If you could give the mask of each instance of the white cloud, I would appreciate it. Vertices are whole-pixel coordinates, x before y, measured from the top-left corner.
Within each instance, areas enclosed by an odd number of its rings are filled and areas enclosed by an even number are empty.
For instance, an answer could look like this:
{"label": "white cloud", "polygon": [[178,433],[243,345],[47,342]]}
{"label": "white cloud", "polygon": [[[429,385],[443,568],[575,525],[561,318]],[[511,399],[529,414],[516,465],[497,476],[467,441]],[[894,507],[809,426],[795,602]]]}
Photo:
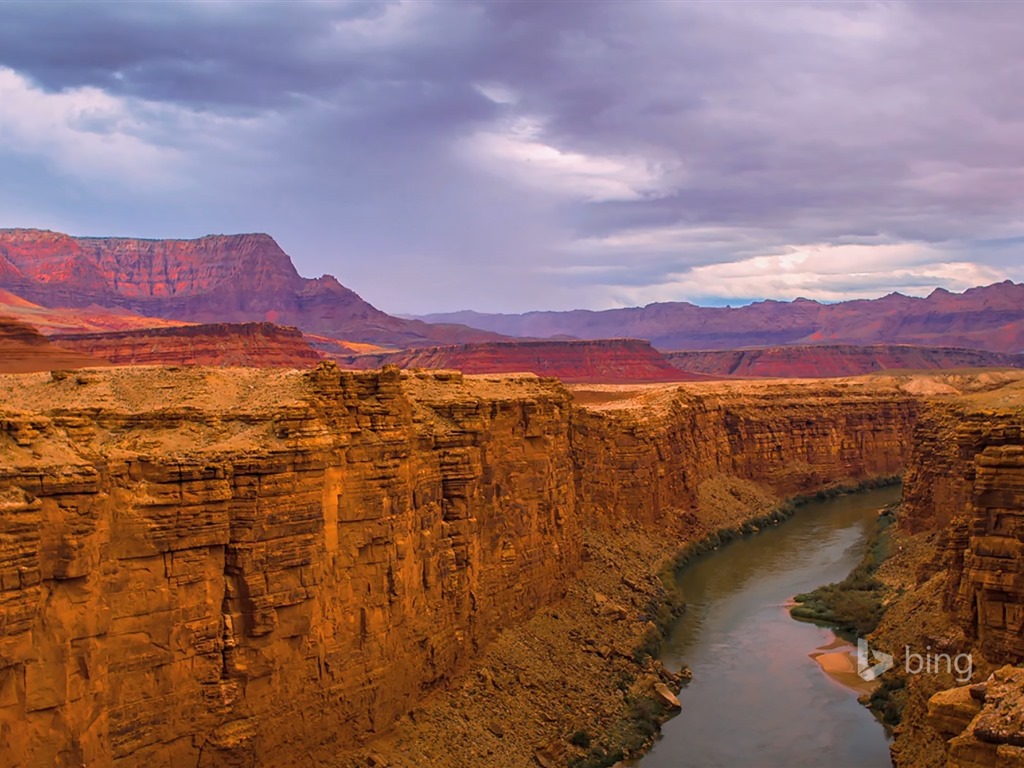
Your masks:
{"label": "white cloud", "polygon": [[598,155],[558,148],[551,140],[544,137],[544,121],[536,117],[520,116],[473,135],[463,142],[461,149],[474,162],[507,179],[564,197],[589,202],[640,200],[654,198],[665,194],[671,189],[673,173],[667,165],[636,155]]}
{"label": "white cloud", "polygon": [[0,141],[7,150],[43,156],[59,170],[72,176],[164,184],[175,180],[175,167],[180,161],[180,153],[171,148],[150,143],[143,136],[147,127],[134,111],[130,102],[93,87],[84,87],[53,93],[42,90],[18,73],[8,68],[0,68]]}
{"label": "white cloud", "polygon": [[970,262],[945,260],[949,255],[929,245],[916,243],[869,245],[860,244],[842,245],[819,244],[789,248],[782,252],[729,262],[697,266],[685,272],[670,275],[665,282],[657,286],[619,287],[616,292],[622,302],[635,304],[695,298],[746,299],[763,296],[788,301],[801,297],[825,301],[871,298],[892,291],[919,296],[928,295],[936,286],[956,291],[1005,279],[1009,276],[1001,270]]}

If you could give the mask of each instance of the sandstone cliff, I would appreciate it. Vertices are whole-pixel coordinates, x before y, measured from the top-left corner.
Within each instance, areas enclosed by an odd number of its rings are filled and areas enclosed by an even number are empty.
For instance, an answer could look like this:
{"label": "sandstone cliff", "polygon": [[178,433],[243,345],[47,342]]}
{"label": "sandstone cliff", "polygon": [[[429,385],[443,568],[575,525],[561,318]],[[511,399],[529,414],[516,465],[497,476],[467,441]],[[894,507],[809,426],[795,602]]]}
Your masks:
{"label": "sandstone cliff", "polygon": [[[626,399],[598,387],[583,407],[558,382],[530,377],[472,378],[451,374],[344,373],[328,365],[306,374],[292,371],[116,369],[51,380],[46,374],[0,378],[0,616],[0,751],[11,765],[300,765],[312,754],[334,754],[379,734],[430,691],[454,677],[504,628],[516,625],[564,594],[583,561],[584,532],[600,541],[644,528],[643,539],[714,530],[732,503],[758,486],[778,495],[900,470],[919,401],[894,386],[864,383],[699,385],[642,388]],[[526,765],[534,751],[492,727],[490,751],[504,765]],[[620,624],[642,633],[648,619],[622,611]],[[536,714],[530,727],[559,733]],[[683,538],[657,546],[667,556]],[[460,765],[480,765],[470,754]]]}
{"label": "sandstone cliff", "polygon": [[241,367],[282,367],[305,368],[315,366],[322,358],[304,339],[300,330],[268,323],[251,323],[241,324],[220,323],[85,334],[66,334],[49,337],[51,344],[56,347],[85,353],[116,365],[199,365]]}
{"label": "sandstone cliff", "polygon": [[968,349],[921,347],[905,345],[795,345],[789,346],[746,349],[666,352],[665,356],[672,365],[682,370],[718,376],[814,378],[854,376],[894,369],[915,370],[999,367],[1024,367],[1024,355],[1011,355]]}
{"label": "sandstone cliff", "polygon": [[[998,665],[1024,662],[1024,553],[1021,548],[1024,513],[1024,382],[1011,374],[981,374],[972,381],[954,375],[947,378],[945,393],[931,398],[918,417],[905,480],[901,528],[911,538],[901,539],[901,557],[917,549],[916,572],[893,599],[872,643],[896,655],[897,669],[903,668],[905,647],[917,653],[971,654],[976,682]],[[1024,765],[1024,725],[1004,719],[1024,697],[1024,676],[1007,667],[987,689],[952,688],[961,683],[946,671],[908,676],[906,705],[893,747],[894,763],[900,767],[997,768]],[[931,382],[937,393],[941,382]]]}
{"label": "sandstone cliff", "polygon": [[0,287],[43,307],[90,307],[114,308],[152,317],[204,323],[267,321],[352,341],[405,345],[449,343],[493,339],[498,335],[455,325],[435,325],[393,317],[373,307],[328,274],[312,280],[300,276],[286,253],[266,234],[213,235],[192,240],[148,240],[128,238],[73,237],[60,233],[27,229],[0,229]]}
{"label": "sandstone cliff", "polygon": [[457,369],[469,374],[528,372],[572,382],[577,381],[626,382],[697,380],[706,377],[681,371],[668,363],[663,355],[647,342],[633,339],[608,339],[591,341],[522,341],[477,343],[454,346],[422,348],[400,352],[333,356],[340,362],[352,368],[369,369],[392,363],[402,368]]}

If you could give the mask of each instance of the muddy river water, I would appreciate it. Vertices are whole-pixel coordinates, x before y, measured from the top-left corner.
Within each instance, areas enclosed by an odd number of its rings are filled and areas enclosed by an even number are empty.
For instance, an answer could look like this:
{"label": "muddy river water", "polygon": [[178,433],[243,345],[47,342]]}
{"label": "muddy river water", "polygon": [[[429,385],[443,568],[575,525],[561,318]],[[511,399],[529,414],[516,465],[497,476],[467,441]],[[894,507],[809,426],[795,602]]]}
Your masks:
{"label": "muddy river water", "polygon": [[900,488],[889,487],[807,504],[792,518],[758,534],[730,543],[695,560],[677,578],[688,606],[662,647],[662,661],[673,670],[686,663],[695,676],[680,695],[683,711],[663,726],[663,737],[649,754],[634,763],[642,768],[728,768],[818,767],[883,768],[891,766],[885,730],[857,700],[858,691],[827,674],[813,656],[834,649],[835,637],[829,630],[791,619],[784,605],[792,595],[844,578],[862,558],[865,543],[880,507],[899,498]]}

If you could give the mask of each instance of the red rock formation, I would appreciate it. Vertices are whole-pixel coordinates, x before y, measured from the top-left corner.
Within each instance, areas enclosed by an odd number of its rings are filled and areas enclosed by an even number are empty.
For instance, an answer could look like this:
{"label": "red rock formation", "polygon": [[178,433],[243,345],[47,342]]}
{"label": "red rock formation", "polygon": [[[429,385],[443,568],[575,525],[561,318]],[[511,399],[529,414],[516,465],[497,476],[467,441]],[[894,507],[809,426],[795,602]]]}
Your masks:
{"label": "red rock formation", "polygon": [[337,338],[405,346],[496,339],[496,334],[450,325],[432,326],[419,321],[398,319],[376,309],[329,275],[314,279],[301,278],[288,257],[268,234],[209,236],[193,240],[145,240],[125,238],[78,238],[46,230],[0,229],[0,286],[30,301],[48,307],[100,307],[121,309],[147,316],[197,322],[270,321]]}
{"label": "red rock formation", "polygon": [[800,298],[792,302],[764,301],[737,308],[701,307],[684,302],[655,303],[644,307],[602,311],[534,312],[518,315],[492,315],[470,312],[428,315],[424,319],[434,322],[458,322],[512,336],[547,337],[560,335],[588,339],[626,336],[651,340],[656,347],[667,350],[719,349],[816,343],[879,344],[910,344],[934,347],[963,347],[1009,353],[1024,352],[1024,286],[1008,281],[955,294],[939,288],[926,298],[913,298],[894,293],[879,299],[824,304]]}
{"label": "red rock formation", "polygon": [[[917,401],[892,387],[755,384],[656,388],[640,405],[580,410],[562,385],[533,377],[467,379],[458,374],[351,373],[324,364],[314,372],[131,368],[94,373],[80,382],[33,375],[0,379],[0,763],[34,765],[304,765],[316,748],[333,751],[380,733],[431,690],[457,674],[495,635],[563,594],[582,557],[583,526],[599,533],[646,524],[658,536],[661,521],[693,514],[700,487],[725,477],[757,482],[786,493],[898,470],[904,460]],[[645,627],[646,617],[623,618]]]}
{"label": "red rock formation", "polygon": [[100,366],[109,365],[105,360],[77,351],[70,351],[55,347],[33,327],[10,318],[0,316],[0,373],[19,373]]}
{"label": "red rock formation", "polygon": [[[929,406],[917,427],[904,496],[904,525],[912,531],[940,530],[946,543],[944,557],[937,565],[947,571],[946,604],[968,638],[976,640],[991,663],[1024,662],[1024,550],[1020,541],[1024,528],[1024,407],[983,407],[963,400]],[[1021,403],[1021,395],[1006,394]]]}
{"label": "red rock formation", "polygon": [[254,367],[283,367],[306,368],[316,365],[322,358],[305,340],[298,329],[264,323],[230,324],[223,323],[102,333],[60,335],[49,338],[53,346],[82,352],[118,365],[158,364],[163,365],[196,365]]}
{"label": "red rock formation", "polygon": [[967,349],[918,347],[906,345],[794,345],[790,346],[731,350],[700,350],[668,352],[664,355],[671,364],[682,370],[716,376],[815,378],[853,376],[893,369],[914,370],[992,367],[1024,367],[1024,355],[1010,355]]}
{"label": "red rock formation", "polygon": [[60,333],[94,333],[145,328],[167,327],[187,325],[183,320],[165,320],[138,315],[122,310],[107,310],[94,306],[76,309],[64,308],[48,308],[28,301],[8,291],[0,289],[0,315],[14,319],[32,326],[45,335]]}
{"label": "red rock formation", "polygon": [[530,372],[543,376],[557,377],[565,381],[599,381],[614,382],[681,381],[711,378],[682,371],[669,365],[662,354],[652,348],[648,342],[631,339],[611,339],[595,341],[533,341],[495,342],[417,349],[400,352],[363,355],[332,355],[336,360],[354,368],[369,369],[392,363],[402,368],[457,369],[470,374],[482,373]]}

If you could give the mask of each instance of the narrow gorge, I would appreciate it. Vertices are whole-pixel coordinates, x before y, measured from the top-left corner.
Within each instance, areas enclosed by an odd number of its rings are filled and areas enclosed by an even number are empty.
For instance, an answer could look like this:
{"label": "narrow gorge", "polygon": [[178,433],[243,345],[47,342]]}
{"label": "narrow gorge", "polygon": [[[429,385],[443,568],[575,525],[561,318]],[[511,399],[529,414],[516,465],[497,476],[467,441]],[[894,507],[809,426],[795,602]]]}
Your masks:
{"label": "narrow gorge", "polygon": [[953,386],[949,377],[873,377],[810,382],[753,382],[575,387],[531,376],[466,376],[452,372],[346,372],[327,362],[310,372],[225,369],[132,368],[0,376],[0,731],[5,764],[263,766],[315,761],[327,765],[564,765],[583,754],[569,739],[583,720],[613,729],[632,692],[658,681],[633,658],[666,595],[656,573],[686,544],[763,519],[793,495],[907,472],[907,534],[931,538],[935,553],[908,597],[942,581],[942,615],[995,664],[1019,660],[1022,616],[1018,520],[1024,489],[1020,376],[1007,372]]}

